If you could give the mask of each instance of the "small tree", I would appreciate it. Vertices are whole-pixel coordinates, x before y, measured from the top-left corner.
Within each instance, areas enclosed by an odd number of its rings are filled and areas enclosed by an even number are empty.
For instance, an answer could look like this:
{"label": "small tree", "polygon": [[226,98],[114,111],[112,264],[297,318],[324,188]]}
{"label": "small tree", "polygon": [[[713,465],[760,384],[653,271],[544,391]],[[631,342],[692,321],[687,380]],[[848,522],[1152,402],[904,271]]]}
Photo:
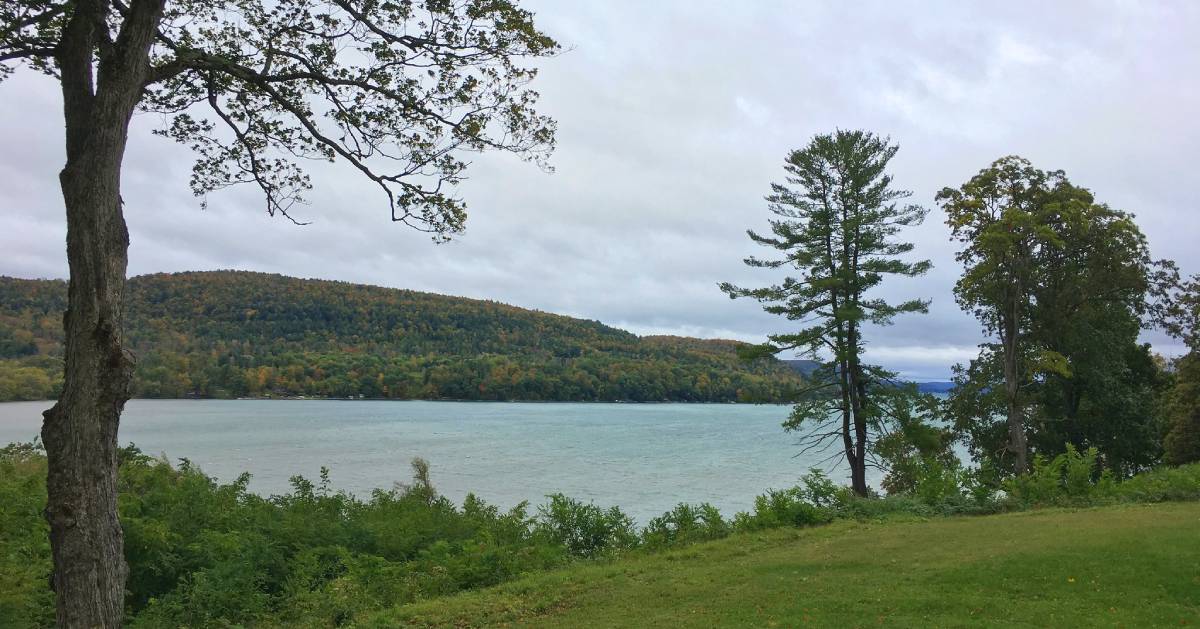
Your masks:
{"label": "small tree", "polygon": [[928,261],[907,262],[899,258],[912,251],[914,245],[895,240],[901,229],[922,222],[928,211],[920,206],[899,204],[912,193],[894,188],[886,167],[899,148],[867,131],[840,131],[816,136],[805,148],[789,153],[785,163],[787,185],[773,184],[768,207],[777,218],[770,221],[772,236],[748,232],[754,242],[781,252],[783,258],[768,260],[751,257],[744,261],[750,266],[774,269],[789,268],[801,273],[769,287],[749,289],[723,283],[720,288],[732,297],[751,297],[765,304],[763,309],[807,326],[797,331],[772,335],[755,351],[759,354],[775,354],[790,349],[823,361],[784,427],[801,432],[804,451],[823,451],[840,444],[840,453],[850,467],[854,492],[867,495],[866,475],[872,430],[888,413],[873,389],[890,385],[891,374],[862,362],[864,324],[889,324],[896,314],[927,311],[928,301],[913,299],[896,305],[868,295],[887,275],[918,276],[932,267]]}
{"label": "small tree", "polygon": [[542,162],[553,146],[554,123],[533,110],[537,94],[525,88],[536,72],[517,63],[522,58],[554,54],[558,45],[534,27],[531,14],[509,0],[432,0],[413,2],[281,0],[28,0],[0,5],[0,80],[22,64],[54,77],[62,87],[67,163],[59,175],[67,219],[67,256],[71,275],[65,326],[65,381],[60,401],[46,413],[42,434],[48,457],[48,517],[54,556],[58,623],[63,626],[112,627],[121,625],[126,572],[116,506],[116,440],[119,415],[128,396],[133,361],[124,348],[122,321],[128,241],[120,194],[120,173],[131,117],[137,109],[165,114],[172,122],[159,133],[192,147],[199,155],[190,184],[197,196],[237,183],[252,183],[263,191],[267,212],[288,217],[310,182],[298,164],[307,159],[344,161],[381,190],[393,219],[444,238],[464,228],[465,206],[452,192],[464,173],[463,153],[494,149]]}

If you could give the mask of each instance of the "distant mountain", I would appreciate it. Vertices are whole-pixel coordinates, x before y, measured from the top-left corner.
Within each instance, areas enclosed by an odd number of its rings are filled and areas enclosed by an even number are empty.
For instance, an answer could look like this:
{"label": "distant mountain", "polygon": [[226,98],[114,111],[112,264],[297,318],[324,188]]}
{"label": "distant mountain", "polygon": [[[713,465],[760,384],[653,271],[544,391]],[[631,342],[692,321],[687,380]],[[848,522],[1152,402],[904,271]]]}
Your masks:
{"label": "distant mountain", "polygon": [[933,381],[929,382],[921,382],[917,383],[918,390],[927,393],[944,393],[948,392],[954,388],[954,383],[947,381]]}
{"label": "distant mountain", "polygon": [[785,363],[795,371],[803,376],[807,377],[822,364],[818,361],[814,360],[796,359],[785,359],[780,362]]}
{"label": "distant mountain", "polygon": [[[664,336],[641,337],[600,323],[486,301],[403,290],[238,271],[143,275],[129,280],[126,329],[137,360],[135,391],[139,397],[195,397],[292,396],[486,400],[781,401],[790,400],[803,379],[785,363],[770,358],[747,363],[736,357],[740,342]],[[61,372],[61,320],[66,298],[65,281],[0,278],[0,400],[45,398],[53,395]]]}
{"label": "distant mountain", "polygon": [[[806,378],[810,376],[821,364],[820,362],[815,360],[793,359],[786,359],[781,361]],[[949,392],[954,386],[954,382],[944,381],[932,381],[928,382],[919,382],[915,383],[919,391],[926,393],[942,393]]]}

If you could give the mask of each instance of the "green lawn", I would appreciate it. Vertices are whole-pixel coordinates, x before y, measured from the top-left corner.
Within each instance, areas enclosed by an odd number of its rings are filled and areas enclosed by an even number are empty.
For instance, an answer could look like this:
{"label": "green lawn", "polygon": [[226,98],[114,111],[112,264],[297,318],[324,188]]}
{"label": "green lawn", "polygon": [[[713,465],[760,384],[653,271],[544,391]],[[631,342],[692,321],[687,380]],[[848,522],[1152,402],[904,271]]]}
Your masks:
{"label": "green lawn", "polygon": [[1045,510],[993,516],[865,523],[843,522],[817,528],[741,535],[672,552],[640,556],[537,575],[491,589],[405,606],[360,619],[361,627],[415,626],[656,627],[732,627],[857,626],[918,627],[991,626],[1087,627],[1200,626],[1200,503],[1172,503],[1073,510]]}

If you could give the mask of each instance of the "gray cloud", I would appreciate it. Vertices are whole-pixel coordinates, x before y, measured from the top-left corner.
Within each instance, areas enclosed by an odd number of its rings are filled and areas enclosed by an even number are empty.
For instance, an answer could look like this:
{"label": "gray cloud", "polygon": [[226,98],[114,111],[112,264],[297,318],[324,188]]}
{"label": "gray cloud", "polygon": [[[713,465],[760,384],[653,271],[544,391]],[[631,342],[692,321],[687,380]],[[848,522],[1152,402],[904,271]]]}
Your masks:
{"label": "gray cloud", "polygon": [[[938,188],[959,184],[999,155],[1022,154],[1044,168],[1060,168],[1111,205],[1136,212],[1157,256],[1174,258],[1189,272],[1200,271],[1195,245],[1200,213],[1189,189],[1192,157],[1200,153],[1200,56],[1191,37],[1200,30],[1200,6],[1183,0],[1146,6],[1136,3],[808,3],[802,7],[780,4],[562,2],[530,1],[542,27],[568,45],[570,51],[541,65],[542,108],[561,122],[553,175],[501,154],[477,156],[461,192],[472,208],[466,235],[436,247],[425,236],[390,223],[378,192],[338,164],[315,169],[313,204],[300,213],[315,224],[301,228],[265,216],[261,201],[249,188],[212,195],[206,211],[187,192],[188,152],[148,133],[161,122],[154,116],[138,116],[126,160],[124,194],[132,239],[130,273],[239,267],[472,296],[604,321],[641,333],[674,333],[756,340],[786,324],[745,301],[730,301],[715,288],[723,280],[753,285],[778,279],[739,262],[754,250],[743,231],[765,226],[764,196],[787,151],[834,127],[873,129],[901,143],[892,171],[917,202],[931,207]],[[62,160],[60,104],[52,81],[21,72],[0,87],[0,135],[6,148],[0,157],[1,273],[27,277],[64,277],[64,223],[55,179]],[[946,377],[949,365],[970,356],[981,339],[977,323],[956,308],[950,291],[959,270],[938,210],[908,235],[937,266],[925,279],[891,283],[880,294],[933,298],[932,311],[871,332],[871,358],[917,378]],[[1165,339],[1151,334],[1156,347],[1171,350]]]}

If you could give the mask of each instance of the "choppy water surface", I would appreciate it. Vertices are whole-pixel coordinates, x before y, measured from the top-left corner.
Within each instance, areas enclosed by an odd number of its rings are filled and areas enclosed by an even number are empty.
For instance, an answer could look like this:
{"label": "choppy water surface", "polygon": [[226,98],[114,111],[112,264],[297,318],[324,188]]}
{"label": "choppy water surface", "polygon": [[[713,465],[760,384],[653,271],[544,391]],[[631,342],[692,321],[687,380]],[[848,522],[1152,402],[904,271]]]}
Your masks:
{"label": "choppy water surface", "polygon": [[[605,506],[616,504],[642,523],[680,502],[711,502],[727,515],[750,508],[754,496],[767,488],[791,487],[813,462],[795,458],[794,438],[779,427],[790,408],[776,405],[514,403],[281,400],[167,401],[133,400],[127,405],[120,431],[121,444],[132,442],[148,453],[190,459],[208,473],[226,482],[244,471],[252,473],[251,490],[265,494],[285,492],[292,474],[315,478],[321,465],[330,467],[332,484],[361,496],[410,478],[409,460],[419,456],[431,461],[434,486],[443,494],[459,502],[469,491],[505,509],[525,499],[538,505],[546,494],[558,492]],[[31,440],[38,434],[44,402],[0,403],[0,443]]]}

